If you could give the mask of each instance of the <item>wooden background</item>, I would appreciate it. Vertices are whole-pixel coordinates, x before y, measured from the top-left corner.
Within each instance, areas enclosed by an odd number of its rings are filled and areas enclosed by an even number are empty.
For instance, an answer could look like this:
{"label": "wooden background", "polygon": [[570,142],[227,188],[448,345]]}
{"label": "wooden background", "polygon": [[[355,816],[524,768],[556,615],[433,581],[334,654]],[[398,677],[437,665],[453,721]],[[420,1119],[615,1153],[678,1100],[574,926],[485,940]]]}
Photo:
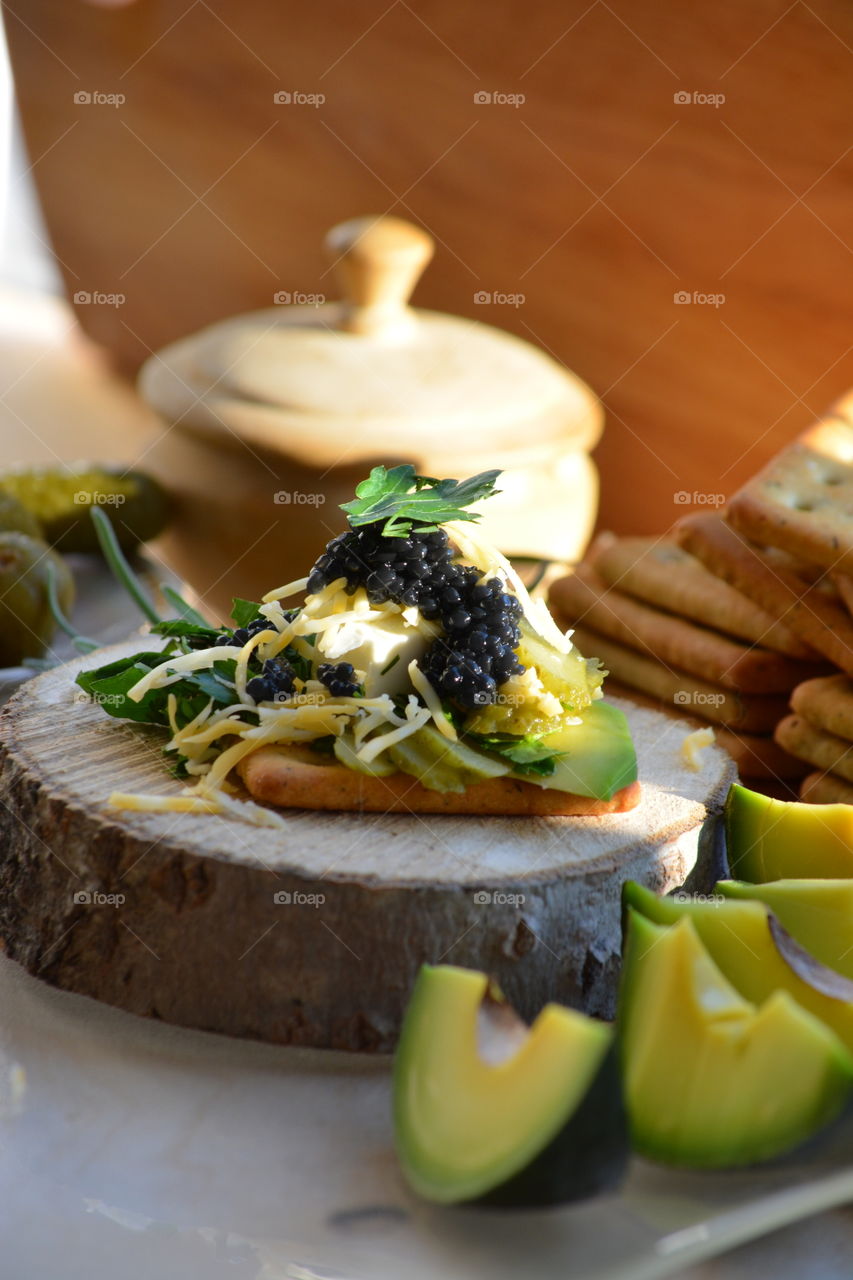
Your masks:
{"label": "wooden background", "polygon": [[[850,224],[853,129],[853,8],[840,0],[722,0],[710,6],[658,0],[467,0],[327,0],[311,6],[280,0],[141,0],[125,10],[100,9],[74,0],[11,0],[4,14],[33,169],[68,290],[124,294],[123,306],[78,305],[79,319],[130,374],[155,347],[219,316],[270,303],[276,290],[336,293],[319,244],[325,227],[351,214],[388,210],[421,222],[438,238],[438,253],[417,294],[418,303],[500,324],[549,349],[603,395],[609,423],[599,456],[605,482],[601,523],[620,530],[660,530],[685,509],[674,496],[729,492],[853,381]],[[476,304],[480,290],[525,296],[519,306]],[[119,106],[75,101],[75,94],[124,94]],[[675,302],[678,292],[725,296],[721,304]],[[322,103],[273,101],[275,92],[324,96]],[[524,95],[524,103],[474,101],[477,94]]]}

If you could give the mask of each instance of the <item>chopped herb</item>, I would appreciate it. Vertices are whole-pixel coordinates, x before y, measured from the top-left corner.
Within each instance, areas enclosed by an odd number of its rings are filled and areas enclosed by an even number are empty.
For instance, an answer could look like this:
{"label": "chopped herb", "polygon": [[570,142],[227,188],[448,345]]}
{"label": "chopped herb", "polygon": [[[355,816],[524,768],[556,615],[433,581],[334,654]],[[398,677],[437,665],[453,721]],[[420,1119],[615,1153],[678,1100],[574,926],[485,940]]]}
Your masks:
{"label": "chopped herb", "polygon": [[495,483],[500,472],[496,470],[480,473],[464,481],[449,479],[442,480],[418,475],[409,463],[388,470],[383,465],[373,468],[369,477],[357,486],[355,499],[342,505],[352,527],[384,521],[383,535],[390,537],[407,537],[413,529],[422,532],[434,531],[443,523],[454,520],[475,521],[480,516],[464,509],[469,506],[495,493]]}
{"label": "chopped herb", "polygon": [[247,626],[260,615],[261,604],[240,598],[233,598],[231,616],[238,628]]}
{"label": "chopped herb", "polygon": [[382,669],[379,674],[384,675],[391,671],[395,665],[399,662],[400,656],[398,652]]}
{"label": "chopped herb", "polygon": [[481,748],[491,753],[499,755],[512,763],[515,771],[546,777],[554,773],[556,759],[564,753],[550,749],[544,746],[539,738],[531,735],[519,738],[508,735],[490,735],[468,734],[464,735]]}

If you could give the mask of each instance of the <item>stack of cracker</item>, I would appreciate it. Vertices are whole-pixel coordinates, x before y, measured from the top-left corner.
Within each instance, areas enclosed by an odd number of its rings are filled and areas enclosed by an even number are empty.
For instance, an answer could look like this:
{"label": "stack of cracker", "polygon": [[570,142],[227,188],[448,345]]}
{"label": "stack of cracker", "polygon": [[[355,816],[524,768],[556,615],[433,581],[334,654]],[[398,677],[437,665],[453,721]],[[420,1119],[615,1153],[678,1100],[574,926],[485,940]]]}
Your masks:
{"label": "stack of cracker", "polygon": [[819,652],[759,603],[712,572],[672,538],[617,537],[602,534],[575,573],[552,584],[549,602],[565,625],[573,627],[580,651],[600,658],[614,682],[651,697],[674,710],[712,723],[718,741],[730,751],[744,778],[785,781],[802,777],[809,767],[774,740],[773,729],[786,714],[791,691],[804,680],[828,669]]}
{"label": "stack of cracker", "polygon": [[853,404],[849,399],[785,448],[732,498],[725,515],[692,515],[681,521],[677,532],[680,543],[725,583],[749,597],[840,670],[840,674],[804,683],[791,693],[792,714],[783,718],[775,731],[776,744],[808,764],[812,771],[802,784],[801,796],[811,801],[853,801],[853,528]]}

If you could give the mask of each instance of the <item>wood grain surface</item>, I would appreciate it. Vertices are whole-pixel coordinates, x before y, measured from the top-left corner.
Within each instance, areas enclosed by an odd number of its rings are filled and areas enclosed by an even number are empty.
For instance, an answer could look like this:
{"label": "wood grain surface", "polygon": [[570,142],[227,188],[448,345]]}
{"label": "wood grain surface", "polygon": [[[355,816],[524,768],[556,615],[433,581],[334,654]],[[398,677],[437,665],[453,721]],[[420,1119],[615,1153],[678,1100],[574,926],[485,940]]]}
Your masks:
{"label": "wood grain surface", "polygon": [[718,809],[736,772],[729,756],[717,746],[708,749],[701,773],[685,769],[678,752],[688,723],[624,702],[637,748],[644,798],[627,814],[596,818],[500,818],[288,812],[284,830],[260,829],[217,815],[127,812],[110,809],[105,801],[112,790],[161,794],[178,790],[161,757],[161,732],[112,720],[73,684],[73,672],[127,646],[100,652],[36,678],[11,700],[0,719],[0,933],[7,953],[50,983],[165,1021],[278,1042],[362,1050],[390,1050],[418,967],[426,960],[488,969],[524,1015],[531,1017],[552,998],[609,1016],[613,1012],[620,945],[620,889],[628,876],[664,892],[682,882],[696,859],[698,830],[707,809]]}
{"label": "wood grain surface", "polygon": [[[422,222],[437,239],[437,255],[415,297],[418,304],[486,319],[547,347],[603,395],[609,423],[599,455],[604,478],[601,524],[635,532],[664,530],[679,511],[673,495],[729,493],[853,381],[850,326],[849,151],[853,138],[853,11],[841,0],[724,0],[706,7],[647,0],[479,3],[333,0],[308,8],[274,0],[144,0],[119,10],[57,0],[8,0],[5,18],[33,170],[69,293],[121,293],[123,306],[79,304],[81,322],[132,372],[151,350],[217,317],[269,304],[277,291],[334,292],[321,244],[324,229],[345,216],[388,211]],[[522,305],[476,303],[478,292],[525,296]],[[119,107],[73,99],[98,93],[125,95]],[[693,299],[724,294],[721,306]],[[522,93],[523,104],[495,100]]]}

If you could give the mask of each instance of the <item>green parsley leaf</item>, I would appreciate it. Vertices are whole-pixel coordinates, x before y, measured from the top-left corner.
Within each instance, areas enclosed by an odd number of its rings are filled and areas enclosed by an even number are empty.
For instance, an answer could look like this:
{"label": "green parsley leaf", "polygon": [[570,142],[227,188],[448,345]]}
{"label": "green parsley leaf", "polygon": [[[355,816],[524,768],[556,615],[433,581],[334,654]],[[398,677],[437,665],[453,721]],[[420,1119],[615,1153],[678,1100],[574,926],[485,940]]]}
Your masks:
{"label": "green parsley leaf", "polygon": [[369,477],[357,486],[355,499],[342,505],[352,527],[384,521],[383,536],[404,538],[414,529],[420,532],[434,531],[442,524],[452,520],[475,521],[480,516],[464,509],[494,493],[499,470],[486,471],[462,481],[417,475],[410,463],[387,470],[383,465],[373,468]]}

